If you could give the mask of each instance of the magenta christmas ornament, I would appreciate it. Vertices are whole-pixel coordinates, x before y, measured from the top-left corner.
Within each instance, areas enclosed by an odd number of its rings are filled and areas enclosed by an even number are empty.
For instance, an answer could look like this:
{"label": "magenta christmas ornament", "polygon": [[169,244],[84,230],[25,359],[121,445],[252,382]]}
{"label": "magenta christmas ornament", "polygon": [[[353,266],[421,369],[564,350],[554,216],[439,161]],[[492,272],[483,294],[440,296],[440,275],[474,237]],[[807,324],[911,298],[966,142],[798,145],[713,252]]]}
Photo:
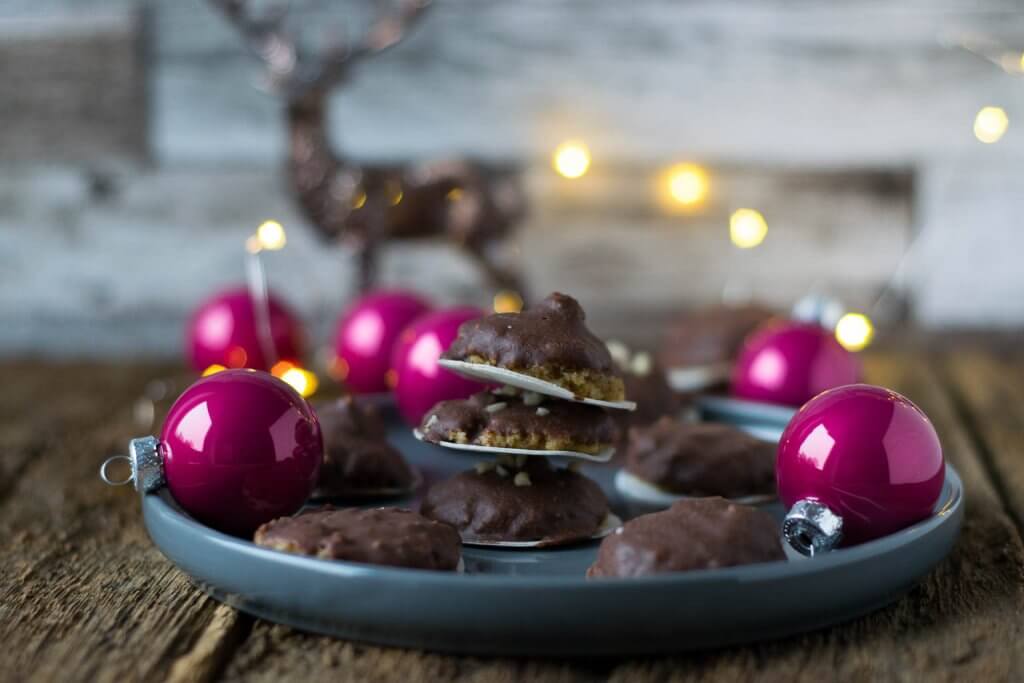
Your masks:
{"label": "magenta christmas ornament", "polygon": [[860,364],[856,356],[842,347],[830,331],[814,323],[791,321],[771,321],[753,332],[744,343],[732,374],[731,393],[737,398],[784,405],[799,406],[826,389],[857,382],[860,378]]}
{"label": "magenta christmas ornament", "polygon": [[302,327],[298,319],[285,304],[272,295],[268,295],[267,324],[261,329],[259,315],[249,291],[243,287],[219,294],[205,301],[194,313],[187,327],[186,349],[190,364],[199,373],[215,364],[229,368],[248,368],[267,370],[278,361],[284,360],[298,364],[304,350],[304,337]]}
{"label": "magenta christmas ornament", "polygon": [[440,367],[437,362],[441,355],[457,336],[459,326],[466,321],[478,318],[485,314],[481,309],[462,307],[437,311],[421,317],[401,333],[392,358],[392,377],[395,400],[400,413],[409,424],[418,425],[426,411],[439,401],[468,397],[481,389],[481,384],[461,377]]}
{"label": "magenta christmas ornament", "polygon": [[938,437],[929,419],[916,405],[898,393],[876,386],[857,384],[831,389],[817,396],[801,408],[784,431],[779,444],[776,469],[779,497],[789,510],[783,525],[784,540],[803,555],[816,555],[842,545],[857,544],[898,531],[931,515],[944,483],[945,465]]}
{"label": "magenta christmas ornament", "polygon": [[[260,524],[297,511],[306,501],[317,482],[323,455],[321,430],[315,412],[289,385],[267,373],[248,369],[226,370],[194,382],[172,405],[159,436],[134,439],[130,445],[130,457],[116,455],[103,464],[100,475],[109,484],[123,484],[133,480],[137,490],[148,493],[165,485],[179,505],[198,521],[226,533],[248,537]],[[132,476],[119,482],[111,479],[107,468],[118,459],[130,461]]]}
{"label": "magenta christmas ornament", "polygon": [[352,393],[366,393],[383,392],[388,390],[386,375],[391,366],[392,352],[402,330],[417,318],[430,310],[429,303],[414,293],[396,290],[375,292],[360,298],[347,310],[338,323],[335,344],[335,357],[331,375],[345,384]]}

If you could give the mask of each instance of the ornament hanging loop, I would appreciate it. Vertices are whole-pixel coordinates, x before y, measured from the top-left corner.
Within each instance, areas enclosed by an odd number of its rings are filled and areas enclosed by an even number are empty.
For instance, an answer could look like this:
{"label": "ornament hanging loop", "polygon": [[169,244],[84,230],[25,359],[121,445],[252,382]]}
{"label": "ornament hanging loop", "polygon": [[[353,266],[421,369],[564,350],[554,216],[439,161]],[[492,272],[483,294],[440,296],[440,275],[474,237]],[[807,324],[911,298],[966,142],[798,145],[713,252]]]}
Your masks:
{"label": "ornament hanging loop", "polygon": [[783,523],[782,532],[784,540],[789,546],[804,556],[811,557],[826,553],[836,548],[842,539],[842,519],[823,504],[814,500],[805,499],[795,503],[787,514]]}
{"label": "ornament hanging loop", "polygon": [[100,478],[107,484],[113,486],[121,486],[129,483],[134,480],[134,471],[125,478],[121,479],[112,479],[109,472],[109,468],[113,463],[122,461],[131,466],[132,462],[130,457],[123,455],[116,455],[106,459],[102,464],[100,468]]}
{"label": "ornament hanging loop", "polygon": [[[152,436],[132,439],[129,445],[129,456],[121,455],[116,455],[109,458],[100,466],[100,478],[109,485],[118,486],[133,482],[136,490],[143,493],[151,492],[163,486],[165,482],[162,460],[159,450],[159,440]],[[124,479],[111,479],[108,469],[114,462],[126,461],[131,466],[131,475]]]}

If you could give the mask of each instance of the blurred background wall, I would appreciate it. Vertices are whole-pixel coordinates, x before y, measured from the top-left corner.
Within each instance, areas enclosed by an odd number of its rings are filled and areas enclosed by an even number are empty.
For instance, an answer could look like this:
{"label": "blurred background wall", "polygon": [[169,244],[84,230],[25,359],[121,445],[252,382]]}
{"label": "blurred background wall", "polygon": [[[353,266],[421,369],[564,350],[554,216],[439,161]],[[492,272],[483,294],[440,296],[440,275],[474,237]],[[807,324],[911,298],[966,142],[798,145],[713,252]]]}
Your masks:
{"label": "blurred background wall", "polygon": [[[406,159],[461,153],[520,166],[532,209],[511,247],[535,293],[560,289],[579,295],[600,332],[648,340],[675,311],[738,293],[786,305],[812,290],[825,292],[885,320],[929,327],[1020,327],[1024,325],[1023,216],[1024,210],[1024,127],[1014,125],[1024,109],[1024,15],[1007,2],[947,3],[860,0],[799,6],[780,0],[590,2],[582,0],[535,0],[502,3],[440,0],[405,42],[365,63],[334,97],[330,120],[337,148],[361,158]],[[289,246],[267,258],[270,280],[323,338],[354,289],[352,254],[318,239],[293,206],[280,167],[288,143],[279,100],[261,88],[262,71],[221,16],[198,0],[6,0],[0,17],[0,353],[170,355],[179,351],[183,321],[204,296],[243,279],[243,244],[258,222],[272,217],[287,226]],[[490,302],[474,263],[446,244],[402,243],[386,248],[381,282],[419,288],[443,302]],[[369,5],[350,2],[296,3],[296,25],[359,29]],[[682,162],[697,164],[707,179],[707,193],[689,207],[666,199],[666,170]],[[762,245],[741,251],[729,242],[730,215],[741,207],[758,209],[770,228]],[[551,152],[566,139],[584,142],[592,158],[588,174],[571,181],[552,170]]]}

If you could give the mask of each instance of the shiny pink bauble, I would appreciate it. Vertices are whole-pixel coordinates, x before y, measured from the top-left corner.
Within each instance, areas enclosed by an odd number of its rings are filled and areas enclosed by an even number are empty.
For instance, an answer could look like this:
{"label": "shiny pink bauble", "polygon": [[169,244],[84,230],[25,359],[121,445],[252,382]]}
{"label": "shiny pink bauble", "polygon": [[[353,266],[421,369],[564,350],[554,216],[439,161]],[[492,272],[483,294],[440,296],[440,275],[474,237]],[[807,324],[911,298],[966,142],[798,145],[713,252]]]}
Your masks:
{"label": "shiny pink bauble", "polygon": [[360,298],[347,310],[338,323],[335,344],[335,369],[331,374],[343,382],[352,393],[369,393],[388,391],[386,376],[391,366],[391,359],[394,347],[402,330],[417,318],[430,310],[430,304],[418,295],[403,291],[379,291]]}
{"label": "shiny pink bauble", "polygon": [[297,511],[306,501],[317,482],[323,454],[323,443],[318,419],[308,403],[286,383],[265,372],[245,369],[225,370],[195,382],[173,404],[164,423],[159,444],[167,487],[174,498],[196,520],[226,533],[248,537],[260,524]]}
{"label": "shiny pink bauble", "polygon": [[201,372],[212,365],[221,365],[228,368],[250,368],[269,371],[271,363],[281,360],[297,363],[303,354],[304,338],[301,323],[285,304],[272,295],[269,298],[269,318],[270,336],[278,358],[269,362],[265,357],[258,330],[255,307],[247,289],[237,288],[217,295],[205,301],[194,313],[187,327],[186,349],[190,363],[195,370]]}
{"label": "shiny pink bauble", "polygon": [[942,490],[945,474],[943,454],[935,429],[925,414],[913,403],[898,393],[876,386],[857,384],[833,389],[818,395],[799,410],[784,431],[779,444],[776,469],[779,496],[788,509],[799,500],[813,500],[823,503],[843,520],[842,545],[856,544],[889,534],[930,516]]}
{"label": "shiny pink bauble", "polygon": [[861,375],[860,363],[856,356],[841,346],[830,331],[814,323],[791,321],[770,321],[753,332],[744,343],[732,373],[731,392],[733,396],[748,400],[793,406],[801,405],[822,391],[835,387],[858,382]]}
{"label": "shiny pink bauble", "polygon": [[440,367],[437,362],[441,355],[457,336],[459,326],[464,322],[482,317],[486,313],[476,308],[461,307],[432,312],[418,319],[401,333],[392,358],[392,364],[395,400],[399,411],[407,422],[414,425],[419,424],[424,414],[439,401],[467,397],[483,389],[482,384],[461,377]]}

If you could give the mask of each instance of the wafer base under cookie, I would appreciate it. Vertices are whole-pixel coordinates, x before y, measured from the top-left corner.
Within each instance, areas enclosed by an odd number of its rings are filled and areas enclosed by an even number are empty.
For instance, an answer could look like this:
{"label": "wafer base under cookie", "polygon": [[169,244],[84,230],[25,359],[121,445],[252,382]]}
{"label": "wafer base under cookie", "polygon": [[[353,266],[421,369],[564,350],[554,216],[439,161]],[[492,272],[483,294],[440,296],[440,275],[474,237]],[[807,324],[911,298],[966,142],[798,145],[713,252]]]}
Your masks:
{"label": "wafer base under cookie", "polygon": [[[626,398],[623,379],[609,374],[599,373],[585,369],[571,369],[539,365],[526,368],[506,368],[513,371],[556,384],[581,397],[605,401],[622,401]],[[484,357],[475,354],[465,358],[466,362],[493,366],[494,364]]]}

